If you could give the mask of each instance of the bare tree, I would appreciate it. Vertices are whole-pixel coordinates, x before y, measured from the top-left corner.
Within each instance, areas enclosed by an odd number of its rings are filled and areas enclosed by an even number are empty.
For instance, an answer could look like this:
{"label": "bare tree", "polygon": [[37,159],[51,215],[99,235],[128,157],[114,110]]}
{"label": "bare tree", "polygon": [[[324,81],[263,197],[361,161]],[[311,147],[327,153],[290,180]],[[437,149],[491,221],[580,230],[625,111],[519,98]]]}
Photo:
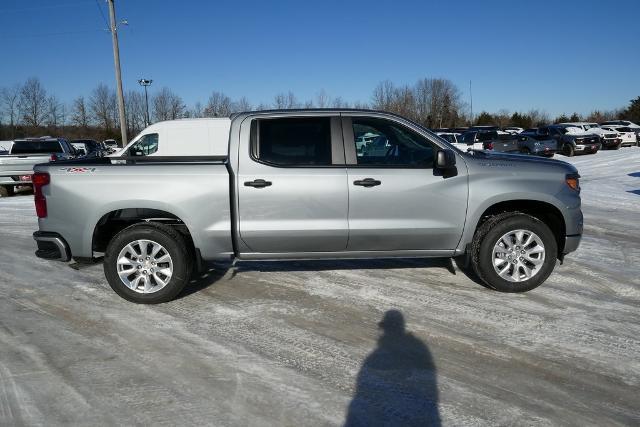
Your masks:
{"label": "bare tree", "polygon": [[199,101],[197,102],[196,102],[193,108],[190,113],[190,116],[196,118],[200,118],[204,117],[203,108],[202,109],[202,105]]}
{"label": "bare tree", "polygon": [[223,93],[217,91],[213,91],[209,98],[208,102],[204,109],[203,114],[204,117],[228,117],[231,113],[231,99]]}
{"label": "bare tree", "polygon": [[19,109],[21,113],[23,121],[27,126],[37,127],[41,125],[46,116],[46,104],[47,102],[46,91],[40,82],[38,78],[32,77],[31,76],[21,88],[19,102]]}
{"label": "bare tree", "polygon": [[89,114],[85,100],[84,96],[80,96],[74,100],[72,104],[71,121],[72,124],[85,130],[89,125]]}
{"label": "bare tree", "polygon": [[395,90],[393,83],[388,80],[386,80],[378,84],[378,85],[374,90],[372,98],[372,105],[373,109],[386,111],[390,111],[393,107],[394,94]]}
{"label": "bare tree", "polygon": [[167,87],[163,87],[155,96],[153,100],[153,113],[156,121],[172,120],[177,119],[182,117],[186,108],[181,97],[176,94]]}
{"label": "bare tree", "polygon": [[298,108],[299,104],[295,96],[291,90],[287,94],[283,93],[277,94],[274,98],[274,108],[279,109],[291,109]]}
{"label": "bare tree", "polygon": [[58,126],[62,120],[62,106],[61,104],[55,95],[52,95],[47,98],[46,107],[46,114],[45,121],[47,125],[53,127],[55,130]]}
{"label": "bare tree", "polygon": [[116,99],[115,92],[105,85],[100,83],[92,92],[89,102],[90,111],[94,122],[108,132],[114,128],[117,124],[116,115],[117,117]]}
{"label": "bare tree", "polygon": [[243,97],[236,101],[232,102],[231,109],[232,112],[242,112],[249,111],[253,108],[247,98],[243,96]]}
{"label": "bare tree", "polygon": [[16,84],[8,88],[3,88],[0,94],[0,102],[2,102],[2,110],[9,121],[9,125],[11,129],[11,138],[15,138],[15,126],[19,118],[19,111],[18,107],[21,90],[20,84]]}
{"label": "bare tree", "polygon": [[146,106],[145,99],[142,93],[130,89],[125,95],[125,106],[127,126],[127,133],[133,135],[139,133],[146,125]]}
{"label": "bare tree", "polygon": [[331,99],[324,89],[320,89],[322,90],[317,94],[316,99],[315,105],[319,108],[328,108],[331,103]]}

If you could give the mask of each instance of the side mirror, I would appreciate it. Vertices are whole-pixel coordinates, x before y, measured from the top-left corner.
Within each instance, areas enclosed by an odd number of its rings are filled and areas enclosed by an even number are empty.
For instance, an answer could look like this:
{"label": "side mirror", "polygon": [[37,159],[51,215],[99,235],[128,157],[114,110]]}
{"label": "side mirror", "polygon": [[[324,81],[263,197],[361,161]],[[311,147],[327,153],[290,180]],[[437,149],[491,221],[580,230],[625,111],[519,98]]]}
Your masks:
{"label": "side mirror", "polygon": [[448,149],[437,150],[436,161],[436,167],[439,169],[445,170],[454,168],[456,164],[456,158],[452,150]]}

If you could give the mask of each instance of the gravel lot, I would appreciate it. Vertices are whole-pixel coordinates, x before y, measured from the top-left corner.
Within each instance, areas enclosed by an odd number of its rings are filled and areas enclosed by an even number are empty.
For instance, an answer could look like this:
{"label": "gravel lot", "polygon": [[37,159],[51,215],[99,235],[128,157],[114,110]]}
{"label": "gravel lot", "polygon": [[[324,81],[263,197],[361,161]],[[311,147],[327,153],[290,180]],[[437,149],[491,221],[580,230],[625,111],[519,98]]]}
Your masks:
{"label": "gravel lot", "polygon": [[474,283],[449,260],[392,260],[339,262],[247,263],[226,269],[221,267],[198,279],[177,301],[157,306],[136,306],[121,299],[108,287],[99,264],[76,270],[64,264],[36,259],[31,233],[38,227],[30,194],[0,200],[0,425],[44,424],[319,425],[355,424],[359,416],[369,426],[377,423],[467,425],[636,425],[640,424],[640,280],[636,264],[640,259],[640,148],[636,147],[568,159],[581,170],[586,227],[583,243],[542,287],[525,294],[499,294]]}

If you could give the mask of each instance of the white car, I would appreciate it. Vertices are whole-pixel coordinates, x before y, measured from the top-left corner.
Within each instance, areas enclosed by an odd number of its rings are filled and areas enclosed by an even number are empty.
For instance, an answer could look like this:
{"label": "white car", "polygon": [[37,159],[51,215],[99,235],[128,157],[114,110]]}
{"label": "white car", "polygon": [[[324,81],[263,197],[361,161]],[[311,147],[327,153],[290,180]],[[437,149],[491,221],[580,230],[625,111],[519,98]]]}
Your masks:
{"label": "white car", "polygon": [[517,127],[506,127],[505,126],[504,131],[511,134],[519,134],[523,132],[524,130],[523,128]]}
{"label": "white car", "polygon": [[619,137],[622,141],[620,146],[634,146],[638,144],[636,133],[633,128],[627,126],[617,125],[604,125],[600,128],[607,130],[617,132]]}
{"label": "white car", "polygon": [[436,135],[447,141],[455,147],[463,151],[467,151],[469,149],[475,149],[482,150],[482,143],[474,144],[468,144],[462,142],[462,134],[458,133],[448,132],[437,132]]}
{"label": "white car", "polygon": [[614,120],[612,121],[608,121],[601,123],[601,126],[608,125],[616,125],[623,126],[635,129],[640,129],[640,125],[638,125],[630,121],[624,120]]}
{"label": "white car", "polygon": [[619,136],[617,131],[607,130],[600,127],[597,123],[591,122],[567,122],[565,123],[559,123],[559,126],[568,127],[574,127],[580,129],[585,134],[597,135],[599,138],[603,149],[616,149],[620,148],[622,140]]}

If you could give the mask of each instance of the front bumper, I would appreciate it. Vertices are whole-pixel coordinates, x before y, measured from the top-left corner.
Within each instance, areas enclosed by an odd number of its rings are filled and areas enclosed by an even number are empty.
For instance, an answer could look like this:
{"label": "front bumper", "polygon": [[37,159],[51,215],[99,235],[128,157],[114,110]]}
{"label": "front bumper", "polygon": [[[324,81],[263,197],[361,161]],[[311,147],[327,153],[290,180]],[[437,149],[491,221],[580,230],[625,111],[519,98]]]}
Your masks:
{"label": "front bumper", "polygon": [[577,235],[565,236],[565,243],[563,251],[562,250],[563,255],[566,254],[576,251],[579,246],[582,237],[581,233]]}
{"label": "front bumper", "polygon": [[71,260],[71,253],[68,245],[62,236],[54,232],[37,231],[33,233],[33,237],[37,244],[38,249],[36,250],[35,255],[40,258],[51,260],[56,260],[65,262]]}
{"label": "front bumper", "polygon": [[578,153],[595,153],[601,148],[600,144],[589,144],[587,145],[576,145],[575,152]]}

